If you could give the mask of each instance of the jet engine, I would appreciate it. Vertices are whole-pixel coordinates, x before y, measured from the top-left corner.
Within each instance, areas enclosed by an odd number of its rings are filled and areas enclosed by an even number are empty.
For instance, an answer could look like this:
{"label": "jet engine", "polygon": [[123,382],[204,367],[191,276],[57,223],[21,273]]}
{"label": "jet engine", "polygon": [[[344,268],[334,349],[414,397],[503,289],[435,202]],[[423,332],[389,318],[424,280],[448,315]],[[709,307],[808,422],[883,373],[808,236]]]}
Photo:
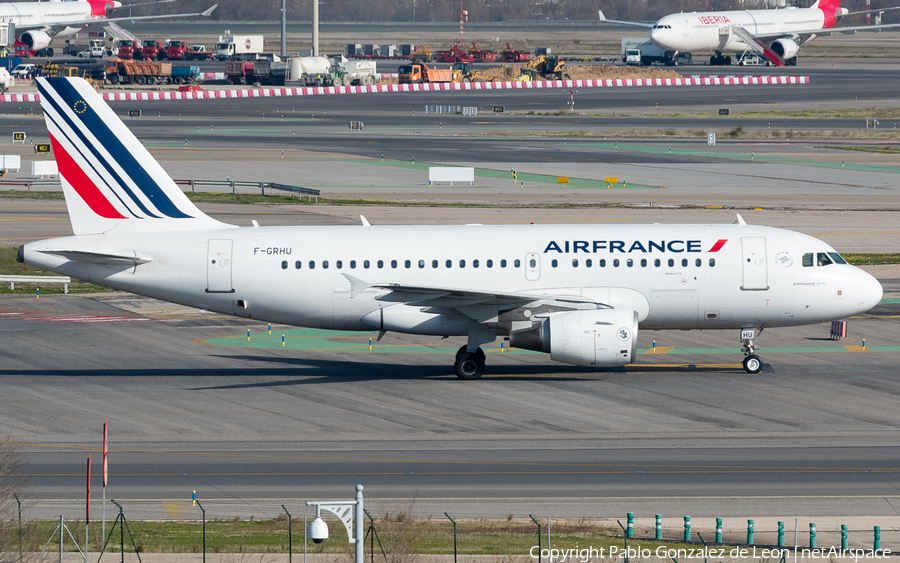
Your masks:
{"label": "jet engine", "polygon": [[50,45],[52,38],[46,33],[39,30],[33,30],[22,33],[20,37],[22,42],[30,48],[36,51],[44,49]]}
{"label": "jet engine", "polygon": [[635,357],[638,328],[638,314],[632,309],[601,309],[565,312],[550,315],[532,328],[511,332],[509,346],[550,353],[553,360],[576,365],[596,367],[616,367],[632,363]]}
{"label": "jet engine", "polygon": [[796,42],[787,38],[781,38],[771,43],[770,48],[784,60],[792,59],[798,55],[800,48]]}

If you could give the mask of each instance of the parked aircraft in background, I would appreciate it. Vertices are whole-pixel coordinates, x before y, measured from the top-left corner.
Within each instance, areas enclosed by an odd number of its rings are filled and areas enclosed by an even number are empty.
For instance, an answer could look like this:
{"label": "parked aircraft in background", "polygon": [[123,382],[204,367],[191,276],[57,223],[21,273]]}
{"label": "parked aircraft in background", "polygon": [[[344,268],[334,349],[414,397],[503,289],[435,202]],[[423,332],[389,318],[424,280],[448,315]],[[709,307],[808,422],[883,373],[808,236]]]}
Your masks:
{"label": "parked aircraft in background", "polygon": [[839,7],[840,0],[818,0],[809,8],[798,8],[682,13],[666,15],[654,24],[613,20],[608,20],[600,10],[599,19],[604,22],[649,29],[652,43],[672,54],[666,59],[674,66],[676,54],[700,51],[714,51],[709,64],[716,65],[731,64],[731,57],[722,53],[753,53],[764,57],[776,66],[796,65],[801,45],[817,37],[839,32],[851,34],[863,31],[875,31],[900,27],[900,24],[835,27],[836,23],[844,17],[897,9],[891,8],[850,13],[847,9]]}
{"label": "parked aircraft in background", "polygon": [[216,4],[203,12],[130,17],[109,17],[108,12],[124,6],[117,0],[68,0],[66,1],[22,2],[0,3],[0,22],[9,22],[15,25],[17,40],[41,56],[53,56],[53,51],[50,46],[54,38],[72,35],[91,25],[102,25],[125,20],[131,21],[151,19],[170,19],[194,16],[210,16],[217,6]]}
{"label": "parked aircraft in background", "polygon": [[37,78],[37,84],[75,236],[31,242],[19,248],[18,258],[27,264],[109,287],[225,314],[285,324],[340,330],[370,330],[469,338],[456,355],[454,370],[461,379],[476,379],[485,372],[485,355],[480,346],[508,336],[510,346],[549,353],[554,361],[598,368],[621,366],[634,362],[639,329],[740,329],[746,371],[754,374],[764,367],[753,343],[757,330],[819,323],[865,312],[881,301],[882,287],[872,275],[846,263],[834,249],[817,239],[792,231],[744,224],[704,225],[658,225],[371,226],[364,218],[360,226],[306,227],[239,227],[214,220],[195,206],[88,83],[78,78]]}

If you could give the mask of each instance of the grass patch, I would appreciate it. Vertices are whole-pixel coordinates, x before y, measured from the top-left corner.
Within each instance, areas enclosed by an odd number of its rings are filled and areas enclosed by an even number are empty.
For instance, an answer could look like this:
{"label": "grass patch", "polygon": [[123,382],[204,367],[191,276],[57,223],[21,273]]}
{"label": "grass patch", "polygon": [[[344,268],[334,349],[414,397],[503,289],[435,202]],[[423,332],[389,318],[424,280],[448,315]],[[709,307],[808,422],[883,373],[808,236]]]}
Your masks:
{"label": "grass patch", "polygon": [[859,146],[855,145],[843,146],[826,146],[821,147],[826,149],[852,151],[872,153],[891,154],[896,154],[900,153],[900,146]]}
{"label": "grass patch", "polygon": [[0,190],[0,196],[22,199],[43,200],[64,200],[64,196],[62,191],[42,191],[20,190]]}
{"label": "grass patch", "polygon": [[841,255],[849,263],[856,266],[871,265],[889,265],[900,264],[900,253],[841,253]]}

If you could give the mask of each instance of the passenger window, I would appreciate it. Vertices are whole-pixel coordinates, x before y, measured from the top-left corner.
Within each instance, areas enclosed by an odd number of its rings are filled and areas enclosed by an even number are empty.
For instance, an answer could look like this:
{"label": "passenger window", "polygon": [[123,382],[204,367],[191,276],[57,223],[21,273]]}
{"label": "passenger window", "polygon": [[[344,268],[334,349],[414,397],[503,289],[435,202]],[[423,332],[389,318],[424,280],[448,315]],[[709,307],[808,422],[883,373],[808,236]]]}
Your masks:
{"label": "passenger window", "polygon": [[452,261],[450,260],[446,260],[445,267],[449,269],[450,268],[452,268]]}
{"label": "passenger window", "polygon": [[514,266],[515,268],[519,268],[521,266],[521,262],[519,259],[515,259],[514,262]]}
{"label": "passenger window", "polygon": [[479,260],[475,259],[472,263],[473,268],[478,268],[479,266]]}
{"label": "passenger window", "polygon": [[418,262],[418,266],[420,269],[425,268],[425,261],[420,259]]}
{"label": "passenger window", "polygon": [[588,268],[592,267],[592,260],[590,259],[586,259],[585,264],[586,267]]}
{"label": "passenger window", "polygon": [[646,267],[647,265],[647,260],[645,259],[641,259],[640,263],[641,267]]}
{"label": "passenger window", "polygon": [[829,256],[834,260],[834,263],[839,264],[847,264],[846,260],[841,257],[838,253],[834,252],[828,252]]}
{"label": "passenger window", "polygon": [[336,261],[336,267],[337,269],[341,269],[342,267],[342,262],[343,261],[340,260]]}
{"label": "passenger window", "polygon": [[668,261],[668,265],[669,267],[673,267],[675,266],[675,262],[674,259],[669,259]]}
{"label": "passenger window", "polygon": [[383,269],[384,265],[384,264],[383,260],[378,260],[377,263],[377,268],[379,269]]}
{"label": "passenger window", "polygon": [[369,269],[370,265],[370,261],[369,260],[365,260],[363,263],[364,270],[365,269]]}
{"label": "passenger window", "polygon": [[355,260],[351,260],[349,264],[351,270],[356,268],[356,262]]}
{"label": "passenger window", "polygon": [[600,259],[598,263],[601,268],[605,268],[606,266],[606,260],[604,259]]}
{"label": "passenger window", "polygon": [[656,267],[660,267],[661,263],[660,259],[655,259],[654,262],[654,266]]}
{"label": "passenger window", "polygon": [[302,262],[298,260],[299,261],[295,261],[295,269],[301,269]]}
{"label": "passenger window", "polygon": [[698,257],[695,261],[695,266],[697,267],[701,267],[702,265],[702,260],[699,258]]}
{"label": "passenger window", "polygon": [[536,266],[536,260],[534,259],[530,259],[529,263],[529,267],[531,268],[535,268]]}
{"label": "passenger window", "polygon": [[558,260],[556,259],[554,259],[551,261],[551,265],[553,268],[557,268],[558,266]]}
{"label": "passenger window", "polygon": [[506,268],[507,266],[507,261],[504,259],[503,258],[500,262],[500,267],[502,268]]}
{"label": "passenger window", "polygon": [[833,263],[829,256],[825,253],[817,253],[817,266],[825,266],[833,264]]}
{"label": "passenger window", "polygon": [[620,266],[620,260],[618,259],[614,259],[613,262],[613,267],[617,267],[616,268]]}
{"label": "passenger window", "polygon": [[807,253],[803,255],[802,260],[802,266],[805,267],[812,267],[813,265],[813,257],[814,257],[813,253]]}
{"label": "passenger window", "polygon": [[633,267],[633,265],[634,263],[632,259],[627,259],[626,262],[627,267]]}
{"label": "passenger window", "polygon": [[286,261],[282,261],[281,265],[282,269],[288,269],[288,261],[284,260]]}
{"label": "passenger window", "polygon": [[398,264],[396,260],[392,260],[391,263],[391,268],[396,269]]}
{"label": "passenger window", "polygon": [[709,261],[709,265],[710,267],[714,267],[716,265],[716,261],[715,258],[710,258]]}
{"label": "passenger window", "polygon": [[578,260],[579,259],[573,259],[572,262],[572,266],[576,268],[577,268],[579,263]]}
{"label": "passenger window", "polygon": [[465,268],[465,260],[461,259],[459,262],[459,267],[461,268]]}
{"label": "passenger window", "polygon": [[688,259],[682,259],[682,267],[687,267],[689,263]]}
{"label": "passenger window", "polygon": [[324,269],[328,269],[329,265],[329,262],[326,260],[325,259],[322,263],[323,270]]}
{"label": "passenger window", "polygon": [[486,262],[487,269],[488,268],[492,268],[493,264],[493,261],[490,259],[489,258]]}
{"label": "passenger window", "polygon": [[432,268],[437,269],[439,265],[439,264],[438,260],[433,260],[432,263]]}
{"label": "passenger window", "polygon": [[313,260],[309,261],[309,269],[314,269],[315,267],[315,261],[311,261]]}
{"label": "passenger window", "polygon": [[409,269],[411,266],[411,261],[409,260],[405,260],[404,265],[406,269]]}

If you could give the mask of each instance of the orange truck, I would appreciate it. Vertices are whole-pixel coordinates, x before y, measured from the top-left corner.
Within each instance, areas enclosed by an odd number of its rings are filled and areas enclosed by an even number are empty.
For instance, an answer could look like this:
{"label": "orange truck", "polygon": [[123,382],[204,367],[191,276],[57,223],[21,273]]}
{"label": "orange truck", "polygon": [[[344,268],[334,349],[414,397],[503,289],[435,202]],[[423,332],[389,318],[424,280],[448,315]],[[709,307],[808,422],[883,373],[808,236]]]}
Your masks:
{"label": "orange truck", "polygon": [[403,84],[418,83],[448,83],[453,82],[453,71],[452,67],[444,68],[431,68],[423,63],[418,63],[414,64],[400,66],[398,70],[399,79],[399,83]]}

